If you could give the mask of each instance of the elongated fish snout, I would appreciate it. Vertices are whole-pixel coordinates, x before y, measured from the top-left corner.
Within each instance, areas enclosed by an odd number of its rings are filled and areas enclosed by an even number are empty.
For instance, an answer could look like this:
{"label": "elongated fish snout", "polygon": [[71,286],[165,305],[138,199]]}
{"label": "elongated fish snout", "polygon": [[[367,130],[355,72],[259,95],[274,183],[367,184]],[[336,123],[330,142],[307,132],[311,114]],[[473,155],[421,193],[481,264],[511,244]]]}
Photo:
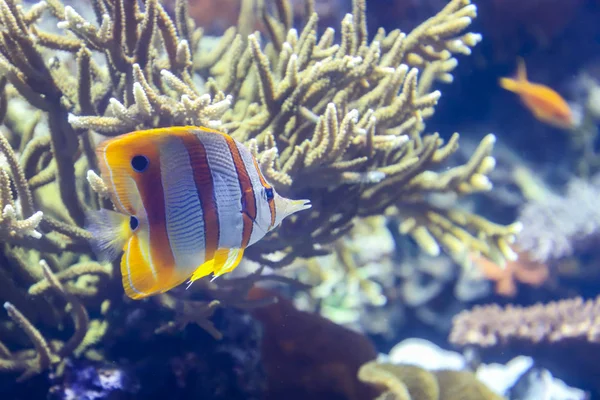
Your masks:
{"label": "elongated fish snout", "polygon": [[312,205],[308,199],[304,199],[300,200],[291,200],[292,206],[294,209],[293,213],[307,209],[311,208],[313,206]]}
{"label": "elongated fish snout", "polygon": [[284,219],[291,215],[304,210],[308,209],[312,207],[310,200],[304,199],[298,200],[294,200],[278,196],[277,207],[277,213],[276,211],[277,219],[276,226]]}
{"label": "elongated fish snout", "polygon": [[312,208],[312,205],[309,200],[305,199],[300,199],[302,200],[289,200],[285,214],[286,214],[286,217],[297,212]]}

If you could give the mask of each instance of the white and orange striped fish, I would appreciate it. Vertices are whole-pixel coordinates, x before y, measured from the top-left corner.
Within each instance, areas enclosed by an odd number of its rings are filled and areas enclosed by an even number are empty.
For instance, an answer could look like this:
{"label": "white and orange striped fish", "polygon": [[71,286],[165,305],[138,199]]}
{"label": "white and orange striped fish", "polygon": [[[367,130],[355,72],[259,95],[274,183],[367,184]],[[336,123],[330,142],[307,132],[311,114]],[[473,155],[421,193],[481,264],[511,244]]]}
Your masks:
{"label": "white and orange striped fish", "polygon": [[262,174],[256,160],[247,148],[224,133],[200,127],[170,127],[129,133],[104,142],[96,149],[103,180],[118,211],[103,210],[89,212],[87,228],[93,235],[92,245],[101,260],[112,261],[124,250],[121,262],[122,279],[126,294],[135,300],[167,291],[189,279],[190,283],[211,273],[216,277],[233,270],[240,263],[245,248],[257,242],[289,215],[311,207],[308,200],[290,200],[278,195]]}

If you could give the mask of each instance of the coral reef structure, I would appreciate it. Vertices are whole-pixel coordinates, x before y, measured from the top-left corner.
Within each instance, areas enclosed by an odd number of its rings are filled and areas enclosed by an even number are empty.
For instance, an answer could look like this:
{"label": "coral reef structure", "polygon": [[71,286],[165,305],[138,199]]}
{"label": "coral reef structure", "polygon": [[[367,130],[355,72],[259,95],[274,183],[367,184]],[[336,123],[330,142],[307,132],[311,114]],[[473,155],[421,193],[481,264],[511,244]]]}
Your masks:
{"label": "coral reef structure", "polygon": [[[0,325],[0,370],[20,375],[21,381],[52,368],[59,370],[70,356],[101,360],[108,357],[100,342],[128,329],[121,323],[141,309],[154,316],[140,335],[177,331],[193,320],[217,338],[220,334],[208,320],[219,304],[230,307],[248,306],[245,295],[266,267],[284,267],[299,257],[309,258],[330,252],[332,243],[349,231],[355,218],[390,213],[400,220],[400,231],[411,236],[427,253],[435,255],[444,250],[457,259],[472,251],[499,262],[515,257],[510,245],[521,224],[498,225],[464,209],[456,201],[444,208],[431,199],[436,194],[466,195],[491,189],[487,175],[496,163],[491,154],[496,137],[487,134],[466,164],[441,169],[458,147],[458,133],[444,141],[439,133],[425,133],[425,121],[432,116],[441,94],[433,85],[451,81],[457,54],[468,54],[481,38],[479,34],[465,32],[476,15],[476,7],[468,0],[452,0],[437,14],[410,32],[377,30],[371,41],[366,27],[365,0],[354,0],[352,13],[342,19],[338,44],[332,27],[317,35],[318,16],[308,0],[305,24],[295,30],[289,2],[278,0],[275,8],[259,11],[266,34],[242,34],[249,24],[244,15],[217,40],[206,37],[189,16],[186,0],[176,0],[172,18],[159,1],[98,0],[69,6],[58,0],[20,4],[15,0],[0,0],[0,253],[0,296],[8,315]],[[260,161],[262,170],[278,191],[286,196],[311,199],[312,211],[286,221],[280,228],[246,253],[262,267],[246,278],[202,282],[180,298],[163,295],[137,305],[124,299],[115,265],[96,263],[88,243],[89,233],[83,229],[86,210],[111,206],[88,170],[97,171],[94,147],[103,136],[114,136],[141,128],[200,125],[221,130],[247,144]]]}

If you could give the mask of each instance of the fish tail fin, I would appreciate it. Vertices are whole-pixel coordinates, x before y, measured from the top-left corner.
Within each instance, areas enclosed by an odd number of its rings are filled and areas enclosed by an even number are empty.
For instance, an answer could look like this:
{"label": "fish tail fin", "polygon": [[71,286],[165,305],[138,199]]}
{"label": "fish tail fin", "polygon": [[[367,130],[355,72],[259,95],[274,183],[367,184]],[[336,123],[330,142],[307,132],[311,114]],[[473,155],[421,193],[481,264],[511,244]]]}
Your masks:
{"label": "fish tail fin", "polygon": [[124,248],[125,244],[132,234],[129,224],[129,216],[111,210],[103,209],[86,212],[85,229],[91,233],[92,237],[90,241],[91,246],[98,259],[103,262],[109,262],[114,260]]}
{"label": "fish tail fin", "polygon": [[503,77],[505,78],[499,78],[499,84],[502,88],[512,92],[517,92],[519,91],[520,83],[516,79]]}
{"label": "fish tail fin", "polygon": [[214,258],[205,262],[196,269],[190,278],[188,283],[188,287],[195,281],[204,277],[211,273],[215,273],[213,279],[226,273],[233,271],[239,264],[243,258],[244,250],[243,248],[234,248],[230,249],[220,249],[216,251]]}
{"label": "fish tail fin", "polygon": [[524,60],[522,57],[518,57],[517,66],[517,72],[516,79],[521,82],[525,82],[528,80],[527,76],[526,65]]}
{"label": "fish tail fin", "polygon": [[515,76],[511,78],[505,77],[499,79],[499,85],[503,88],[509,91],[517,93],[521,90],[522,84],[528,81],[527,74],[525,62],[522,57],[518,57],[517,64],[517,71]]}

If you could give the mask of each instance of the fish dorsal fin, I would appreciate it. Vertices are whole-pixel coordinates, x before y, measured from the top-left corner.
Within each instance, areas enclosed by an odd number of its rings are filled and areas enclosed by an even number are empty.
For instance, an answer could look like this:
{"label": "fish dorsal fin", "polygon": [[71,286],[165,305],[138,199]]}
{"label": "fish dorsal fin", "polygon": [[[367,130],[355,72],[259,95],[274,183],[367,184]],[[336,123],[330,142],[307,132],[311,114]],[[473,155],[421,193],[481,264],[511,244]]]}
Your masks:
{"label": "fish dorsal fin", "polygon": [[518,81],[525,82],[528,80],[527,76],[526,65],[524,59],[521,57],[519,57],[517,63],[518,63],[517,68],[517,73],[516,78]]}
{"label": "fish dorsal fin", "polygon": [[218,249],[215,253],[214,258],[205,262],[197,268],[191,277],[188,283],[188,287],[195,281],[204,277],[212,273],[215,273],[213,279],[226,273],[230,272],[238,266],[243,256],[244,249],[240,248],[234,248],[230,249]]}

